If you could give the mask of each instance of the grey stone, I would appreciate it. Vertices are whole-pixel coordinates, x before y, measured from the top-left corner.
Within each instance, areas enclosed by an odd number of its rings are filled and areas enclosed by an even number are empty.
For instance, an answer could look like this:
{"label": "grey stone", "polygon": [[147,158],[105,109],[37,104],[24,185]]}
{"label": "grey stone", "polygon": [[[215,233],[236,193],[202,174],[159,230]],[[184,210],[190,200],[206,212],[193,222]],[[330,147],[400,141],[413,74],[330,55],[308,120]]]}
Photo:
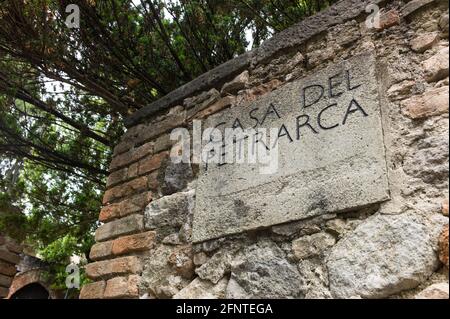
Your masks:
{"label": "grey stone", "polygon": [[171,298],[182,289],[189,284],[190,280],[185,279],[175,274],[173,269],[168,264],[168,258],[172,255],[176,248],[172,246],[161,245],[152,251],[151,252],[151,256],[147,258],[144,263],[144,269],[141,276],[140,289],[141,292],[147,292],[155,298]]}
{"label": "grey stone", "polygon": [[305,236],[295,240],[292,243],[292,250],[295,257],[299,260],[305,259],[306,258],[324,255],[327,250],[335,244],[335,238],[331,235],[323,232],[307,236]]}
{"label": "grey stone", "polygon": [[145,228],[149,230],[158,229],[159,233],[168,235],[175,230],[177,231],[184,223],[193,208],[193,199],[196,191],[188,191],[190,192],[178,193],[163,197],[153,201],[146,207],[144,216]]}
{"label": "grey stone", "polygon": [[161,191],[163,195],[168,195],[184,190],[193,177],[193,172],[190,163],[175,163],[169,159],[165,168],[161,184]]}
{"label": "grey stone", "polygon": [[299,263],[298,268],[302,281],[301,291],[304,299],[327,299],[332,298],[331,294],[328,288],[328,275],[326,267],[323,265],[321,260],[309,259],[308,260],[304,260]]}
{"label": "grey stone", "polygon": [[416,11],[424,6],[432,3],[436,1],[434,0],[413,0],[409,2],[401,9],[401,13],[403,17],[406,17],[410,15]]}
{"label": "grey stone", "polygon": [[442,31],[446,33],[450,32],[449,31],[449,14],[447,13],[442,15],[439,21],[439,26]]}
{"label": "grey stone", "polygon": [[241,90],[245,88],[249,80],[249,72],[246,70],[231,81],[226,83],[222,88],[221,93],[224,94],[234,94]]}
{"label": "grey stone", "polygon": [[[260,173],[267,165],[242,163],[227,164],[220,166],[216,164],[202,165],[197,185],[196,206],[193,225],[193,241],[198,242],[259,228],[300,220],[333,212],[352,210],[389,199],[383,137],[374,58],[373,54],[362,54],[298,81],[289,83],[251,103],[244,110],[237,108],[213,115],[206,120],[203,128],[214,127],[219,123],[225,123],[220,129],[232,127],[237,117],[244,129],[253,127],[255,123],[247,111],[258,108],[252,115],[258,118],[262,128],[274,128],[278,131],[284,125],[291,138],[291,142],[284,131],[278,142],[278,163],[277,169],[269,173]],[[321,100],[305,109],[299,104],[303,103],[302,90],[310,84],[320,84],[326,87],[330,76],[341,75],[334,79],[335,83],[342,82],[333,90],[343,94],[330,100],[325,92]],[[322,124],[328,127],[338,124],[333,130],[320,129],[318,123],[319,113],[332,103],[338,104],[324,111]],[[302,127],[297,135],[297,117],[302,125],[308,115],[310,124],[317,133],[308,127]],[[351,87],[359,85],[356,89],[348,90],[345,74],[349,70]],[[348,109],[356,110],[355,100],[362,109],[349,114],[344,125],[344,119]],[[265,118],[266,113],[272,104],[276,107],[279,117],[273,111]],[[306,103],[313,103],[311,91],[306,99]],[[248,142],[256,138],[250,135]]]}
{"label": "grey stone", "polygon": [[231,263],[235,254],[237,250],[230,248],[228,249],[224,249],[214,254],[211,258],[195,271],[201,279],[208,280],[215,284],[227,274],[231,272]]}
{"label": "grey stone", "polygon": [[199,278],[194,279],[190,284],[176,294],[172,299],[225,299],[225,294],[226,288],[228,284],[228,278],[224,277],[216,284],[212,284],[211,282],[203,280]]}
{"label": "grey stone", "polygon": [[443,225],[447,224],[449,220],[438,214],[428,217],[411,212],[398,215],[377,215],[370,217],[353,231],[338,242],[332,249],[327,261],[327,266],[329,274],[330,290],[335,298],[350,298],[354,297],[369,298],[383,298],[401,291],[414,288],[424,281],[438,268],[439,264],[436,252],[439,233]]}
{"label": "grey stone", "polygon": [[265,298],[269,299],[286,298],[296,298],[300,297],[301,291],[301,278],[297,268],[286,260],[282,250],[272,242],[266,241],[262,241],[245,249],[242,254],[233,261],[231,278],[228,284],[226,298],[240,299]]}

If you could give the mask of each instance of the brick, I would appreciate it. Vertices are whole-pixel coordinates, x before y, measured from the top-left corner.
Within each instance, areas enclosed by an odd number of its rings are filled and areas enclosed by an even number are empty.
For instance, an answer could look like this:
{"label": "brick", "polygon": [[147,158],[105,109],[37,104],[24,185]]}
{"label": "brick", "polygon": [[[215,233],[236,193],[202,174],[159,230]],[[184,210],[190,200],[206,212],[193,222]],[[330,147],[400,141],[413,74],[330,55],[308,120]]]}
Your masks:
{"label": "brick", "polygon": [[170,134],[164,134],[156,139],[154,143],[154,152],[157,153],[164,151],[170,150],[170,149],[172,146],[176,141],[174,141],[170,140]]}
{"label": "brick", "polygon": [[211,115],[216,113],[226,108],[231,106],[235,104],[236,98],[233,96],[226,96],[221,99],[212,105],[203,110],[200,111],[196,113],[191,113],[190,118],[191,119],[204,119]]}
{"label": "brick", "polygon": [[0,287],[0,298],[3,298],[8,296],[9,289],[8,288]]}
{"label": "brick", "polygon": [[11,252],[18,254],[22,253],[23,247],[15,242],[11,240],[9,240],[6,244],[6,248]]}
{"label": "brick", "polygon": [[104,297],[104,293],[106,285],[105,281],[99,281],[97,282],[91,283],[84,285],[81,289],[79,298],[82,299],[101,299]]}
{"label": "brick", "polygon": [[418,119],[425,118],[430,116],[439,115],[448,112],[449,108],[449,90],[448,86],[443,86],[445,87],[436,88],[426,92],[420,96],[414,96],[406,100],[401,103],[401,110],[404,115],[410,118],[414,119]]}
{"label": "brick", "polygon": [[0,260],[0,274],[2,274],[8,276],[14,276],[16,273],[16,269],[14,265]]}
{"label": "brick", "polygon": [[154,231],[150,231],[144,233],[126,236],[114,240],[112,247],[112,253],[115,255],[120,255],[133,252],[147,250],[154,248],[156,234]]}
{"label": "brick", "polygon": [[127,174],[127,179],[129,179],[134,178],[138,176],[138,172],[139,164],[137,161],[136,163],[132,164],[128,167]]}
{"label": "brick", "polygon": [[139,213],[143,211],[147,205],[151,202],[152,198],[152,192],[145,192],[126,199],[121,202],[113,204],[103,207],[100,213],[99,217],[99,221],[104,222],[110,221],[118,218],[127,216],[135,213]]}
{"label": "brick", "polygon": [[142,263],[140,259],[136,256],[129,256],[110,260],[103,261],[99,261],[86,265],[86,275],[90,278],[94,280],[101,278],[105,278],[115,276],[140,273],[142,270]]}
{"label": "brick", "polygon": [[154,123],[150,123],[145,126],[141,131],[136,138],[136,143],[142,143],[150,140],[157,137],[162,134],[168,132],[173,129],[184,125],[186,116],[186,114],[184,111],[177,114],[173,114],[162,120]]}
{"label": "brick", "polygon": [[155,171],[148,175],[148,188],[153,191],[157,191],[159,187],[159,182],[158,178],[159,174],[158,171]]}
{"label": "brick", "polygon": [[99,221],[104,222],[106,222],[116,218],[119,218],[120,216],[120,203],[115,203],[103,207],[100,212],[99,217]]}
{"label": "brick", "polygon": [[144,157],[148,155],[153,153],[153,143],[147,143],[132,149],[125,153],[115,156],[112,160],[110,166],[110,170],[115,170],[121,167],[127,166],[129,164],[133,162],[135,162]]}
{"label": "brick", "polygon": [[20,257],[16,254],[10,252],[6,250],[0,249],[0,260],[2,260],[8,262],[12,264],[18,264],[20,261]]}
{"label": "brick", "polygon": [[143,216],[141,215],[134,214],[102,225],[97,229],[95,234],[95,238],[97,242],[105,241],[111,239],[121,236],[139,232],[143,230]]}
{"label": "brick", "polygon": [[438,51],[438,52],[422,63],[422,66],[427,82],[436,82],[440,80],[444,79],[449,76],[449,48],[445,47]]}
{"label": "brick", "polygon": [[144,159],[139,162],[139,175],[141,175],[157,170],[161,165],[162,161],[166,158],[167,158],[169,153],[165,151],[148,157]]}
{"label": "brick", "polygon": [[138,287],[139,281],[139,276],[135,275],[131,275],[127,277],[119,277],[113,278],[107,281],[104,297],[113,299],[118,298],[139,298],[139,291]]}
{"label": "brick", "polygon": [[123,197],[132,195],[147,190],[147,177],[143,176],[138,178],[137,178],[125,183],[114,187],[106,191],[103,200],[103,206],[115,200]]}
{"label": "brick", "polygon": [[91,248],[90,255],[89,254],[90,259],[95,261],[108,257],[112,255],[112,248],[113,242],[111,241],[109,242],[97,243],[92,246]]}
{"label": "brick", "polygon": [[124,168],[110,173],[107,179],[106,187],[108,187],[116,185],[127,179],[128,173],[128,168]]}
{"label": "brick", "polygon": [[12,281],[13,277],[9,276],[3,275],[0,274],[0,286],[5,287],[9,287]]}

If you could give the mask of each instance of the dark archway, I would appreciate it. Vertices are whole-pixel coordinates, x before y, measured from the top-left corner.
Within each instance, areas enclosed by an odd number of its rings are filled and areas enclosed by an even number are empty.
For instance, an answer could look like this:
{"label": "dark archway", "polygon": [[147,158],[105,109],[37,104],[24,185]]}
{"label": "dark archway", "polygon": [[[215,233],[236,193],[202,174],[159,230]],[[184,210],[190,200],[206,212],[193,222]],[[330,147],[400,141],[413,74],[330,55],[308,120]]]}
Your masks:
{"label": "dark archway", "polygon": [[49,293],[41,284],[37,283],[32,283],[23,287],[14,293],[10,298],[11,299],[50,299]]}

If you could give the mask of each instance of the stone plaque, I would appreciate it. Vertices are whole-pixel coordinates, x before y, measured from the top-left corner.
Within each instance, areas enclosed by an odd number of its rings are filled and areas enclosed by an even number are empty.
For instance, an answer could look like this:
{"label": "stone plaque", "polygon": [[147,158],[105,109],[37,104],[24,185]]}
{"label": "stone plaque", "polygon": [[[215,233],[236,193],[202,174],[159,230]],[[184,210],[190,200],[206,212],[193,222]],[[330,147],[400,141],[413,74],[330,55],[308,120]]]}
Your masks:
{"label": "stone plaque", "polygon": [[212,163],[202,164],[197,189],[193,228],[193,242],[199,242],[245,231],[303,219],[331,212],[344,212],[389,199],[378,87],[375,71],[375,57],[371,54],[363,54],[327,68],[295,82],[287,84],[246,106],[239,106],[209,117],[202,128],[214,127],[222,131],[226,128],[251,128],[271,130],[264,139],[256,134],[252,137],[247,136],[243,144],[233,139],[235,149],[243,147],[244,155],[255,145],[263,146],[270,150],[277,145],[278,163],[276,172],[262,173],[260,169],[261,164],[237,163]]}

